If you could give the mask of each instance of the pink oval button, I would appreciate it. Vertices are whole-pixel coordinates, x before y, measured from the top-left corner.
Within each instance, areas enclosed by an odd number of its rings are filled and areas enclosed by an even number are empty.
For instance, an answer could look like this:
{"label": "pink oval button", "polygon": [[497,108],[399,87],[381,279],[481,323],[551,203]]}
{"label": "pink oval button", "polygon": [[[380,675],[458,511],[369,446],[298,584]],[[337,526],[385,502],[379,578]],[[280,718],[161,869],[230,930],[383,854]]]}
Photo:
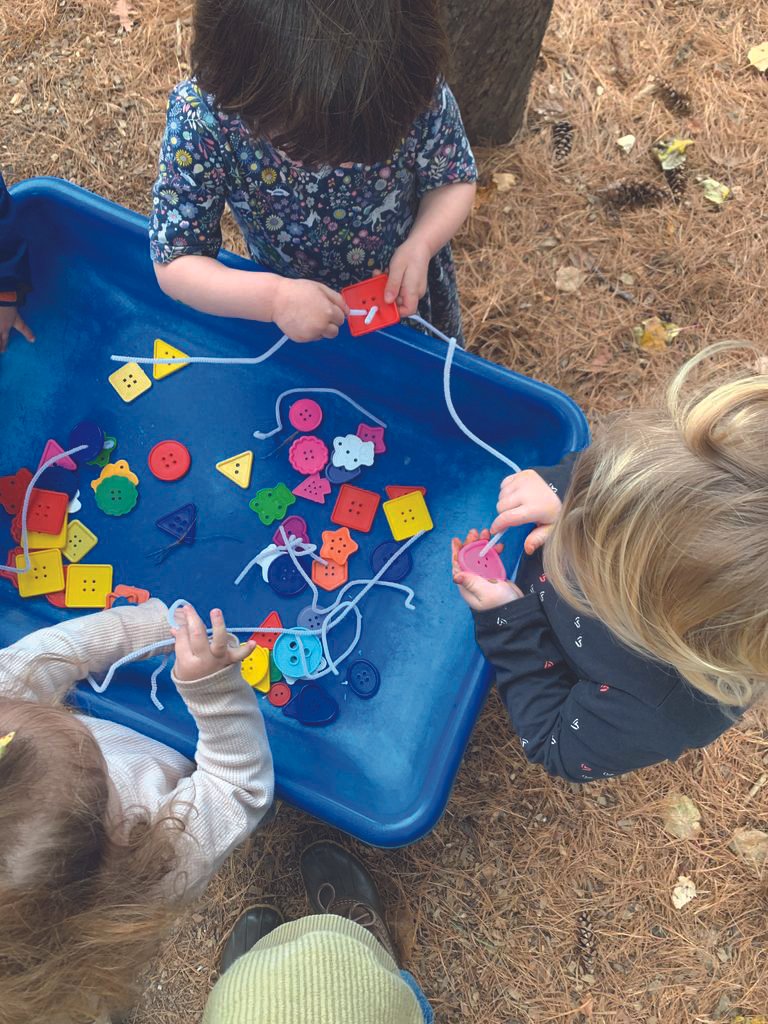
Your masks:
{"label": "pink oval button", "polygon": [[289,450],[289,463],[298,472],[304,475],[311,475],[319,472],[328,464],[329,452],[327,447],[321,439],[313,435],[306,435],[294,441]]}
{"label": "pink oval button", "polygon": [[487,544],[487,540],[482,539],[465,545],[458,553],[458,562],[460,568],[466,572],[481,576],[486,579],[507,580],[507,574],[500,557],[494,547],[480,557],[480,553]]}
{"label": "pink oval button", "polygon": [[311,399],[301,399],[290,406],[288,417],[291,424],[297,431],[308,432],[314,430],[321,424],[323,417],[322,409],[318,403]]}

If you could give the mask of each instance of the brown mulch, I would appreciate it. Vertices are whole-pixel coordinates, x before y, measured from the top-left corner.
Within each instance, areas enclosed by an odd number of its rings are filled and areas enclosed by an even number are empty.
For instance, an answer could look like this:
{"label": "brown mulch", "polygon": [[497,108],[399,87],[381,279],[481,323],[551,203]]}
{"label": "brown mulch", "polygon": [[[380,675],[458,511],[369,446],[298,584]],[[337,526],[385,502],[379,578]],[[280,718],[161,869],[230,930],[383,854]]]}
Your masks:
{"label": "brown mulch", "polygon": [[[457,248],[468,339],[474,351],[568,391],[592,417],[645,400],[690,353],[709,341],[739,337],[764,346],[767,294],[768,79],[747,66],[746,50],[768,37],[768,19],[760,2],[697,0],[560,0],[547,33],[533,86],[526,131],[514,144],[479,153],[484,186]],[[496,698],[492,697],[473,737],[446,814],[431,836],[400,852],[371,850],[354,843],[378,878],[406,959],[446,1024],[548,1024],[553,1021],[611,1024],[715,1024],[768,1009],[768,900],[765,880],[728,847],[736,827],[768,825],[768,729],[755,715],[708,749],[626,778],[579,788],[551,779],[523,759]],[[18,0],[0,6],[0,161],[9,181],[44,173],[63,177],[146,212],[168,89],[187,73],[190,4],[177,0],[128,2],[130,32],[123,29],[108,0]],[[245,904],[268,896],[294,916],[305,912],[295,871],[301,846],[332,831],[285,805],[274,822],[220,872],[201,908],[189,915],[152,969],[134,1024],[184,1024],[199,1019],[226,931]],[[620,180],[666,185],[648,150],[659,136],[671,133],[695,139],[689,158],[685,201],[617,213],[600,200],[601,190]],[[702,829],[695,839],[677,840],[661,827],[662,801],[675,790],[688,795],[702,811]],[[631,328],[652,315],[672,320],[685,329],[663,353],[638,350]],[[552,162],[552,125],[565,119],[574,126],[574,150],[560,167]],[[690,95],[691,113],[671,114],[653,91],[659,79]],[[719,211],[704,199],[696,177],[713,177],[731,187],[734,196]],[[683,910],[674,910],[670,894],[680,874],[693,879],[699,895]],[[583,284],[572,294],[555,288],[557,270],[568,265],[584,270]],[[577,922],[585,912],[597,948],[592,962],[577,941]],[[627,156],[615,141],[631,132],[638,140]]]}

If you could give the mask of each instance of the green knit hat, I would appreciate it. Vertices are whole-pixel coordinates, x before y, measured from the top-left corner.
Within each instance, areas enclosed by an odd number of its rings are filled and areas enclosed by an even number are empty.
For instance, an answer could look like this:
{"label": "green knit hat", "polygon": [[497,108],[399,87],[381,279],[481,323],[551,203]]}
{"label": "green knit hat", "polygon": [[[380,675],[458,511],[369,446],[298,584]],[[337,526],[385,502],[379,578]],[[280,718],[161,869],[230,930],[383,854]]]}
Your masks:
{"label": "green knit hat", "polygon": [[210,993],[202,1024],[423,1024],[423,1015],[413,992],[400,975],[394,960],[372,935],[355,922],[333,915],[309,916],[280,926],[260,941],[222,976]]}

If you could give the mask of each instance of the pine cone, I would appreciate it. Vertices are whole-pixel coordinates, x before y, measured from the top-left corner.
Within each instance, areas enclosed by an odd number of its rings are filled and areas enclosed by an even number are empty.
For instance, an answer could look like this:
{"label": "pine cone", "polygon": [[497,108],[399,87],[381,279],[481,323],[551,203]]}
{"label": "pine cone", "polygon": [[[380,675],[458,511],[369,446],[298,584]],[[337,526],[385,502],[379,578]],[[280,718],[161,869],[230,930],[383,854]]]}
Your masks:
{"label": "pine cone", "polygon": [[630,181],[628,182],[619,182],[601,191],[602,198],[607,205],[616,209],[634,209],[659,205],[666,199],[668,194],[662,189],[652,184],[641,181]]}
{"label": "pine cone", "polygon": [[664,81],[660,81],[656,85],[654,93],[661,101],[670,112],[684,116],[690,116],[692,112],[692,108],[690,98],[688,95],[677,90],[668,83]]}
{"label": "pine cone", "polygon": [[557,164],[564,162],[571,153],[573,140],[573,127],[571,123],[567,121],[562,121],[554,124],[552,128],[552,137],[554,153],[554,159]]}
{"label": "pine cone", "polygon": [[664,174],[667,184],[675,202],[680,203],[685,194],[687,185],[687,180],[685,170],[683,165],[669,170],[665,170]]}
{"label": "pine cone", "polygon": [[588,911],[583,911],[578,915],[577,938],[577,950],[582,971],[587,974],[594,975],[595,961],[597,951],[597,946],[592,926],[591,915]]}

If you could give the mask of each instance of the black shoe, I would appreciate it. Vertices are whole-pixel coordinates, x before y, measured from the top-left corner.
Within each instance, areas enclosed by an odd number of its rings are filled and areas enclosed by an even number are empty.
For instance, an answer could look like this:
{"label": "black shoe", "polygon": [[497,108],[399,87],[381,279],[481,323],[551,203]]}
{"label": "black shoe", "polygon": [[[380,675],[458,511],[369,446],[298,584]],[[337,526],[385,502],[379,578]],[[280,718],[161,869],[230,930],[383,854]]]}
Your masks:
{"label": "black shoe", "polygon": [[397,949],[384,920],[384,911],[374,880],[361,862],[352,854],[334,842],[322,841],[311,845],[303,853],[301,859],[301,871],[310,904],[315,912],[334,914],[354,921],[372,933],[398,963]]}
{"label": "black shoe", "polygon": [[257,905],[246,910],[235,923],[224,947],[220,961],[220,974],[226,972],[238,958],[249,951],[257,942],[275,929],[284,922],[282,914],[274,907],[267,905]]}

